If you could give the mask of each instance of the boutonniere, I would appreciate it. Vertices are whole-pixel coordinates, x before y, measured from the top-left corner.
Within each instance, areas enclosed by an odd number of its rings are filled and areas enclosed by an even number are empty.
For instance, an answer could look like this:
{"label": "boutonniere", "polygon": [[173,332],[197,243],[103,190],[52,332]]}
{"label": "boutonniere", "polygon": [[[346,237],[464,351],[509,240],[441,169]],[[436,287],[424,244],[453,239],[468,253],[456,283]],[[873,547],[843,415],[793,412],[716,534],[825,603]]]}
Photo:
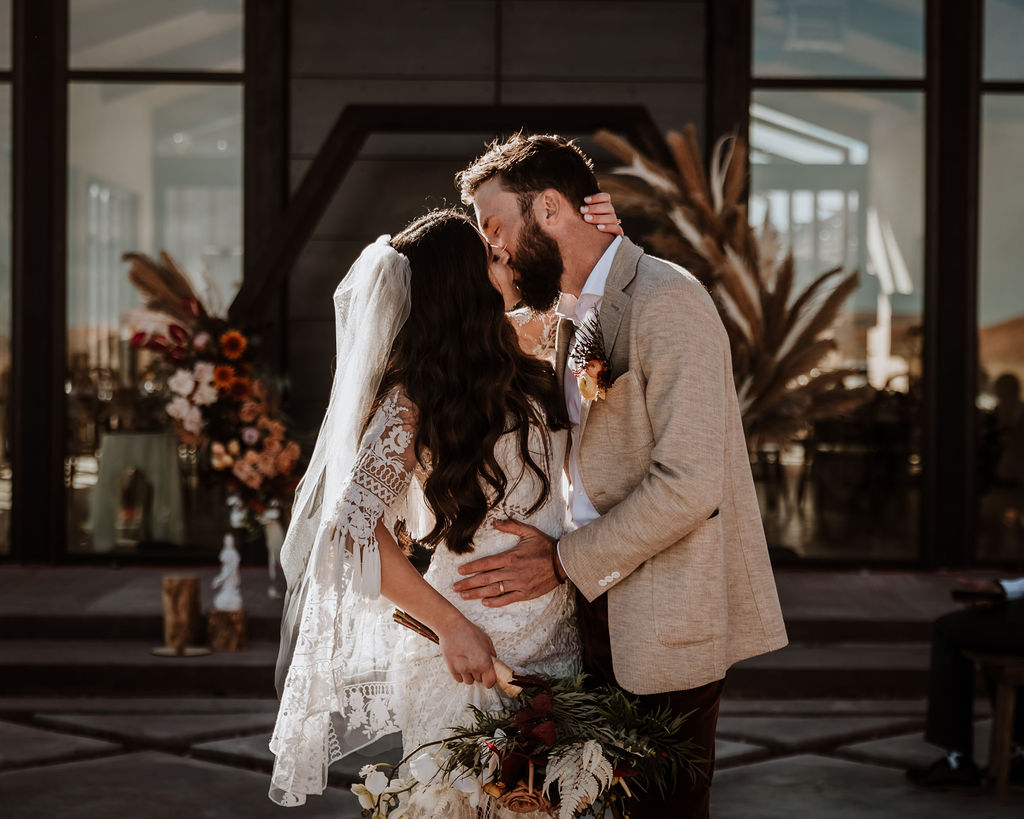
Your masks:
{"label": "boutonniere", "polygon": [[605,398],[608,390],[611,386],[611,371],[605,349],[604,341],[597,313],[590,312],[576,331],[575,341],[569,356],[569,363],[576,378],[581,395],[586,400],[593,401]]}

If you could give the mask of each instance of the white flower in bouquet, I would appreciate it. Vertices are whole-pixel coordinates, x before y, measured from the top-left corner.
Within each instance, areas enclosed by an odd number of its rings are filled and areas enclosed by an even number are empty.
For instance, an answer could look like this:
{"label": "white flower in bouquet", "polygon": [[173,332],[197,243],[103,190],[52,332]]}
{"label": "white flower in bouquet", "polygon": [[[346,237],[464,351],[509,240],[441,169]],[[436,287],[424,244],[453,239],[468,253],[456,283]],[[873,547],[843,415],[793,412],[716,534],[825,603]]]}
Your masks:
{"label": "white flower in bouquet", "polygon": [[397,795],[410,789],[415,782],[398,778],[390,780],[387,775],[377,769],[375,765],[364,765],[359,772],[365,781],[361,784],[354,784],[350,789],[357,797],[364,811],[370,811],[369,819],[402,819],[405,813],[405,809],[397,805]]}
{"label": "white flower in bouquet", "polygon": [[192,406],[188,399],[179,395],[169,402],[166,408],[167,414],[176,420],[182,421]]}
{"label": "white flower in bouquet", "polygon": [[214,379],[214,370],[215,368],[213,362],[197,362],[193,369],[193,378],[200,386],[207,384],[212,383]]}
{"label": "white flower in bouquet", "polygon": [[200,406],[206,406],[215,403],[218,399],[218,392],[216,387],[211,383],[201,383],[193,397],[194,403]]}
{"label": "white flower in bouquet", "polygon": [[181,396],[188,396],[192,391],[195,385],[192,373],[184,369],[178,369],[168,380],[168,385],[173,392]]}
{"label": "white flower in bouquet", "polygon": [[452,782],[452,787],[456,790],[467,795],[470,806],[474,808],[478,807],[482,790],[482,781],[470,771],[466,771]]}
{"label": "white flower in bouquet", "polygon": [[419,782],[425,784],[430,782],[439,774],[440,770],[438,763],[429,753],[423,752],[409,761],[409,770],[413,778]]}
{"label": "white flower in bouquet", "polygon": [[197,406],[191,405],[185,413],[182,419],[182,424],[185,430],[192,433],[197,434],[201,431],[202,425],[202,415],[200,410]]}
{"label": "white flower in bouquet", "polygon": [[389,782],[387,775],[375,769],[364,778],[364,783],[352,785],[351,790],[358,797],[361,807],[367,810],[373,810],[377,808],[380,797],[388,790]]}

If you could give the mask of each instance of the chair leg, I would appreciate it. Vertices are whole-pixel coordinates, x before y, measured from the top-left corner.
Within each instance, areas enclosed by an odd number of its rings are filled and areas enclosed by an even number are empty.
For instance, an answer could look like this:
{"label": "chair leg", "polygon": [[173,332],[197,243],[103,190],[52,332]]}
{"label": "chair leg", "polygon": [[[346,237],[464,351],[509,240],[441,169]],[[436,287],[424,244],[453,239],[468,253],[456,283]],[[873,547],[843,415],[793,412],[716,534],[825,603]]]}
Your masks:
{"label": "chair leg", "polygon": [[990,774],[995,780],[997,798],[1002,804],[1006,803],[1008,796],[1008,780],[1011,744],[1015,705],[1015,688],[1000,680],[997,684],[996,699],[993,719],[991,749],[989,764]]}

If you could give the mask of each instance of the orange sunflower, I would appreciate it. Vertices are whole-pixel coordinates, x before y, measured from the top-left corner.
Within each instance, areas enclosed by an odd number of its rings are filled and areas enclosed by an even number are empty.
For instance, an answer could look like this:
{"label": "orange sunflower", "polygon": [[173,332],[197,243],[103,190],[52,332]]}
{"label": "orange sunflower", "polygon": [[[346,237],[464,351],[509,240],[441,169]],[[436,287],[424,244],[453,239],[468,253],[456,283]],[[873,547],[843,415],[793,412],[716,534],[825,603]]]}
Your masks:
{"label": "orange sunflower", "polygon": [[223,354],[230,360],[237,360],[243,355],[248,343],[246,337],[240,332],[236,330],[229,330],[221,335],[219,340]]}
{"label": "orange sunflower", "polygon": [[235,369],[230,365],[226,365],[222,364],[215,367],[213,377],[215,386],[220,389],[226,389],[230,387],[235,377]]}

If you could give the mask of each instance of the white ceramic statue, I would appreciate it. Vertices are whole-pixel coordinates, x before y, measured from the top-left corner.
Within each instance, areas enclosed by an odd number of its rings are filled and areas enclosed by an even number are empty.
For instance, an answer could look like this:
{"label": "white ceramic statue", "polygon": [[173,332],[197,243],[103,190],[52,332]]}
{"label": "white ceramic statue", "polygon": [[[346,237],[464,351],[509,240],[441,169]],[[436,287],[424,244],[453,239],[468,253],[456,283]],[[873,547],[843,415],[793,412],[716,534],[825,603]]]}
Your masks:
{"label": "white ceramic statue", "polygon": [[243,609],[240,587],[240,554],[236,549],[233,535],[229,533],[224,536],[223,547],[219,555],[221,563],[221,570],[212,582],[212,587],[219,590],[214,596],[212,606],[215,610],[226,611],[238,611]]}

